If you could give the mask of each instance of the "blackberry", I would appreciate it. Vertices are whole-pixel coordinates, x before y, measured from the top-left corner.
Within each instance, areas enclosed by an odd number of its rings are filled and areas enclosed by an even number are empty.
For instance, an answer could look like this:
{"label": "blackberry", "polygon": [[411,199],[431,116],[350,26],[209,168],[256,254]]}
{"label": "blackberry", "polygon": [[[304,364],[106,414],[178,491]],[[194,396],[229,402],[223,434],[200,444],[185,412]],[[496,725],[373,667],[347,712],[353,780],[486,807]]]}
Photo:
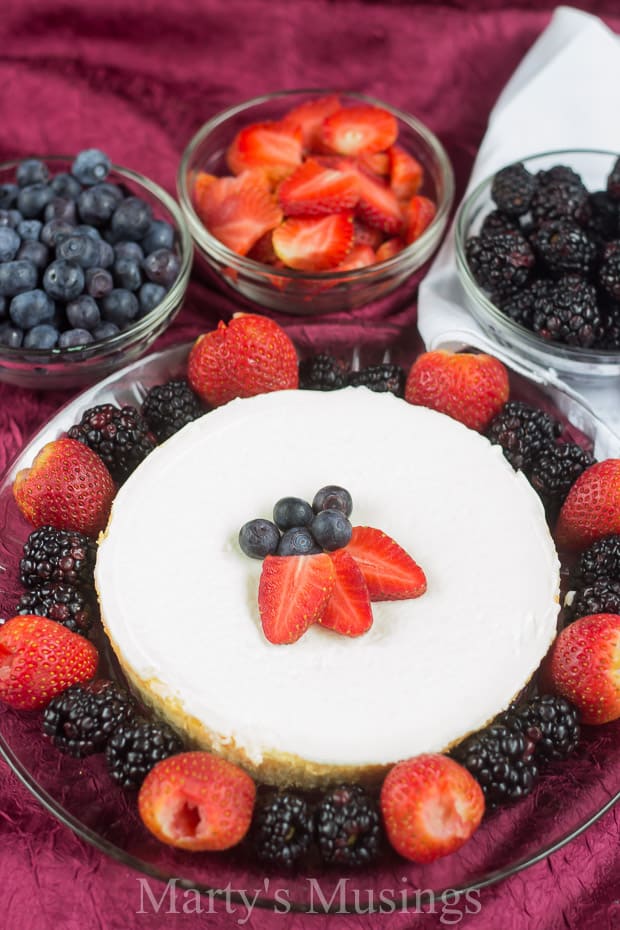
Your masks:
{"label": "blackberry", "polygon": [[498,806],[527,796],[535,785],[538,775],[538,770],[534,758],[534,746],[523,734],[519,728],[500,724],[495,724],[469,737],[452,752],[453,757],[468,770],[480,785],[485,796],[487,809],[492,809]]}
{"label": "blackberry", "polygon": [[163,442],[187,424],[203,415],[204,410],[198,398],[191,389],[186,380],[172,380],[164,384],[152,387],[147,393],[142,405],[141,412],[148,426],[159,442]]}
{"label": "blackberry", "polygon": [[314,824],[311,811],[306,801],[301,797],[291,792],[275,796],[259,805],[255,815],[252,830],[252,839],[255,852],[260,861],[288,868],[297,863],[310,847],[313,835]]}
{"label": "blackberry", "polygon": [[512,729],[519,729],[527,741],[533,744],[535,760],[538,764],[566,759],[575,749],[581,736],[577,709],[564,698],[551,695],[540,695],[521,706],[510,709],[499,717],[502,723]]}
{"label": "blackberry", "polygon": [[584,347],[592,347],[600,330],[600,319],[595,288],[583,279],[575,275],[566,275],[558,280],[549,290],[536,301],[533,319],[533,330],[544,339],[565,344]]}
{"label": "blackberry", "polygon": [[43,731],[59,750],[79,758],[103,751],[114,730],[120,725],[128,722],[133,712],[133,703],[128,693],[109,681],[101,680],[86,686],[77,684],[70,687],[53,699],[43,711]]}
{"label": "blackberry", "polygon": [[108,741],[105,752],[108,771],[113,780],[125,788],[138,790],[148,773],[159,761],[181,752],[183,748],[183,743],[176,733],[167,725],[134,719],[117,727]]}
{"label": "blackberry", "polygon": [[612,199],[606,191],[598,191],[589,194],[588,201],[590,215],[585,224],[586,230],[593,239],[599,243],[617,238],[620,233],[620,215],[618,202]]}
{"label": "blackberry", "polygon": [[319,354],[307,358],[301,361],[299,367],[299,385],[300,389],[327,391],[335,390],[344,387],[346,383],[346,373],[340,362],[328,354]]}
{"label": "blackberry", "polygon": [[102,404],[86,410],[80,422],[69,429],[68,436],[85,444],[98,454],[118,484],[122,484],[142,460],[152,451],[156,444],[147,423],[135,407],[129,405],[119,408],[112,404]]}
{"label": "blackberry", "polygon": [[537,225],[546,220],[553,220],[565,218],[576,219],[582,223],[587,222],[590,213],[588,199],[588,192],[581,179],[573,170],[564,166],[557,166],[547,171],[540,171],[537,175],[538,183],[531,200],[530,207],[534,222]]}
{"label": "blackberry", "polygon": [[607,180],[607,191],[610,197],[615,201],[620,201],[620,156],[616,161]]}
{"label": "blackberry", "polygon": [[592,454],[575,443],[563,443],[546,447],[533,462],[528,475],[530,482],[541,498],[549,516],[555,519],[571,487],[585,469],[595,462]]}
{"label": "blackberry", "polygon": [[599,269],[598,278],[600,285],[606,293],[615,300],[620,300],[620,240],[615,240],[607,244],[603,252],[601,264]]}
{"label": "blackberry", "polygon": [[20,562],[20,581],[25,588],[33,588],[48,582],[55,582],[88,588],[92,585],[97,546],[93,540],[78,532],[61,530],[48,526],[44,526],[32,531],[24,546],[23,556]]}
{"label": "blackberry", "polygon": [[389,363],[385,363],[368,367],[349,373],[347,380],[348,385],[356,387],[364,386],[375,392],[390,392],[400,397],[404,396],[406,376],[404,371],[400,366]]}
{"label": "blackberry", "polygon": [[497,210],[489,212],[482,222],[479,235],[482,237],[497,232],[504,232],[519,231],[520,228],[517,220]]}
{"label": "blackberry", "polygon": [[505,295],[499,295],[495,300],[498,307],[513,321],[529,329],[532,329],[534,308],[536,301],[543,297],[550,286],[550,282],[539,278],[523,289],[519,289]]}
{"label": "blackberry", "polygon": [[573,273],[586,276],[592,271],[597,257],[597,245],[579,225],[572,220],[563,219],[543,222],[532,235],[529,240],[535,252],[553,276]]}
{"label": "blackberry", "polygon": [[473,275],[479,285],[493,293],[504,293],[513,289],[523,287],[528,283],[535,261],[534,255],[527,240],[517,231],[507,231],[470,238],[466,244],[466,256]]}
{"label": "blackberry", "polygon": [[564,620],[566,624],[582,617],[600,613],[607,613],[620,614],[620,581],[612,581],[605,578],[598,578],[590,585],[575,591],[570,603],[565,602],[564,615]]}
{"label": "blackberry", "polygon": [[537,184],[536,178],[519,162],[501,169],[494,177],[491,189],[491,196],[498,209],[509,216],[518,217],[528,212],[529,206]]}
{"label": "blackberry", "polygon": [[605,295],[603,295],[599,302],[599,309],[601,320],[599,331],[595,344],[595,347],[608,350],[616,350],[620,349],[620,302],[613,301]]}
{"label": "blackberry", "polygon": [[325,794],[315,810],[315,828],[320,854],[325,863],[342,866],[361,867],[371,864],[377,859],[380,852],[382,832],[377,804],[360,785],[342,785]]}
{"label": "blackberry", "polygon": [[486,432],[487,438],[493,443],[501,446],[505,456],[516,470],[526,470],[545,448],[552,444],[561,432],[560,424],[545,412],[520,401],[509,401],[500,413],[493,419]]}
{"label": "blackberry", "polygon": [[20,615],[31,614],[46,617],[60,623],[72,632],[88,635],[97,616],[97,610],[90,595],[73,585],[53,582],[47,582],[42,585],[26,592],[21,596],[15,612]]}
{"label": "blackberry", "polygon": [[599,579],[603,579],[620,582],[620,535],[612,534],[596,541],[589,547],[583,551],[571,572],[571,583],[574,588],[580,588],[592,585]]}

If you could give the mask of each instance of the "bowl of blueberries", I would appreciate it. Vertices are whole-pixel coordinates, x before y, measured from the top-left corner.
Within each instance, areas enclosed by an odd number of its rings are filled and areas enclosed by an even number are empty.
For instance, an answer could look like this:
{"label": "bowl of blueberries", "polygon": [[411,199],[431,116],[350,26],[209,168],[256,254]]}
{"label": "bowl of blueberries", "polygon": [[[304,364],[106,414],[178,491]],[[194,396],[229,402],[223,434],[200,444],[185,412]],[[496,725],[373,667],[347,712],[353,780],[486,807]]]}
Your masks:
{"label": "bowl of blueberries", "polygon": [[73,157],[58,155],[0,163],[0,380],[30,388],[67,388],[91,383],[142,355],[180,309],[189,279],[193,244],[177,202],[151,180],[129,169],[111,165],[109,158],[98,149],[87,149]]}
{"label": "bowl of blueberries", "polygon": [[540,367],[550,369],[577,385],[599,385],[620,379],[620,159],[615,152],[598,150],[562,150],[535,155],[505,167],[478,185],[460,207],[456,228],[456,262],[470,312],[492,339]]}

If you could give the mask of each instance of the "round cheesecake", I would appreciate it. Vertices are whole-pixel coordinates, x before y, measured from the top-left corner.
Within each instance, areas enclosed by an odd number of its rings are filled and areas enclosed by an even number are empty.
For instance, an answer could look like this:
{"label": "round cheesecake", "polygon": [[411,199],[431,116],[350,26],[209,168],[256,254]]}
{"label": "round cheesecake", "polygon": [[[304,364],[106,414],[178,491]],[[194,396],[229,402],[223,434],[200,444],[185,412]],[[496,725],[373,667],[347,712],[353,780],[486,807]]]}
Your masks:
{"label": "round cheesecake", "polygon": [[[211,749],[241,764],[266,783],[309,787],[342,779],[373,780],[396,762],[420,753],[446,750],[504,710],[529,681],[554,638],[558,611],[559,563],[540,500],[523,475],[512,470],[498,446],[446,416],[364,388],[349,388],[334,392],[283,391],[231,402],[190,424],[149,455],[118,492],[97,556],[96,581],[104,625],[125,674],[143,699],[195,746]],[[271,518],[274,502],[287,495],[312,500],[317,490],[330,483],[347,487],[353,498],[352,524],[377,527],[392,537],[422,566],[427,578],[427,593],[413,600],[373,603],[373,628],[354,639],[314,625],[294,644],[274,645],[262,632],[257,597],[262,561],[245,557],[238,545],[239,527],[254,517]]]}

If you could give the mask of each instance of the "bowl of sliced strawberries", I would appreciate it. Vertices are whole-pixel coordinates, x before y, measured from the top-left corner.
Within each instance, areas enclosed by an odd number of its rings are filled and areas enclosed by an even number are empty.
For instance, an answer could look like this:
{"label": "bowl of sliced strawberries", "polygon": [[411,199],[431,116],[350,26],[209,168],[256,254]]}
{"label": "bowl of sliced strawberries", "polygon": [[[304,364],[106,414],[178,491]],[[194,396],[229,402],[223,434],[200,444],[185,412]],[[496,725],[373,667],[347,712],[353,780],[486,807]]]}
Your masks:
{"label": "bowl of sliced strawberries", "polygon": [[434,134],[414,117],[366,95],[318,90],[281,92],[256,98],[220,113],[203,125],[184,151],[177,180],[180,202],[198,252],[213,275],[247,300],[274,310],[306,316],[351,309],[384,297],[420,269],[436,250],[447,222],[454,191],[453,173],[447,154]]}

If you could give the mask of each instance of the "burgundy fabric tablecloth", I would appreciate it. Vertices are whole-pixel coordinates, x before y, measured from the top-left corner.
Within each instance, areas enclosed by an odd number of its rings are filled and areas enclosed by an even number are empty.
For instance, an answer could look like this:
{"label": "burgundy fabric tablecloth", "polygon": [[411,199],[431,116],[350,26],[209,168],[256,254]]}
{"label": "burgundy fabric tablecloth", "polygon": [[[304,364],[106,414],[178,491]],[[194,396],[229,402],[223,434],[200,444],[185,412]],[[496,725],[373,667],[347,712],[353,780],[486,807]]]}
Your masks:
{"label": "burgundy fabric tablecloth", "polygon": [[[173,192],[177,165],[185,143],[204,120],[222,108],[256,94],[284,88],[332,86],[368,92],[416,114],[441,137],[453,161],[461,192],[495,97],[524,53],[549,20],[552,6],[532,0],[437,3],[351,0],[42,0],[4,0],[0,7],[0,158],[47,152],[72,152],[91,145],[105,148],[116,162],[141,170]],[[244,912],[198,916],[141,914],[136,875],[82,842],[42,810],[4,764],[0,763],[0,926],[9,930],[176,930],[206,926],[224,928],[245,922]],[[481,930],[618,930],[620,926],[620,812],[615,808],[581,837],[545,861],[481,894],[481,913],[463,917],[458,926]],[[32,392],[0,385],[0,467],[2,471],[28,436],[70,395]],[[414,289],[410,286],[380,305],[354,313],[350,319],[333,318],[304,325],[298,320],[285,320],[295,337],[307,341],[325,334],[358,336],[389,323],[404,327],[415,319]],[[251,927],[338,927],[430,928],[448,925],[437,917],[276,917],[255,911],[245,925]],[[197,334],[234,308],[197,278],[190,287],[185,307],[160,345]],[[620,32],[620,14],[616,0],[581,4]]]}

